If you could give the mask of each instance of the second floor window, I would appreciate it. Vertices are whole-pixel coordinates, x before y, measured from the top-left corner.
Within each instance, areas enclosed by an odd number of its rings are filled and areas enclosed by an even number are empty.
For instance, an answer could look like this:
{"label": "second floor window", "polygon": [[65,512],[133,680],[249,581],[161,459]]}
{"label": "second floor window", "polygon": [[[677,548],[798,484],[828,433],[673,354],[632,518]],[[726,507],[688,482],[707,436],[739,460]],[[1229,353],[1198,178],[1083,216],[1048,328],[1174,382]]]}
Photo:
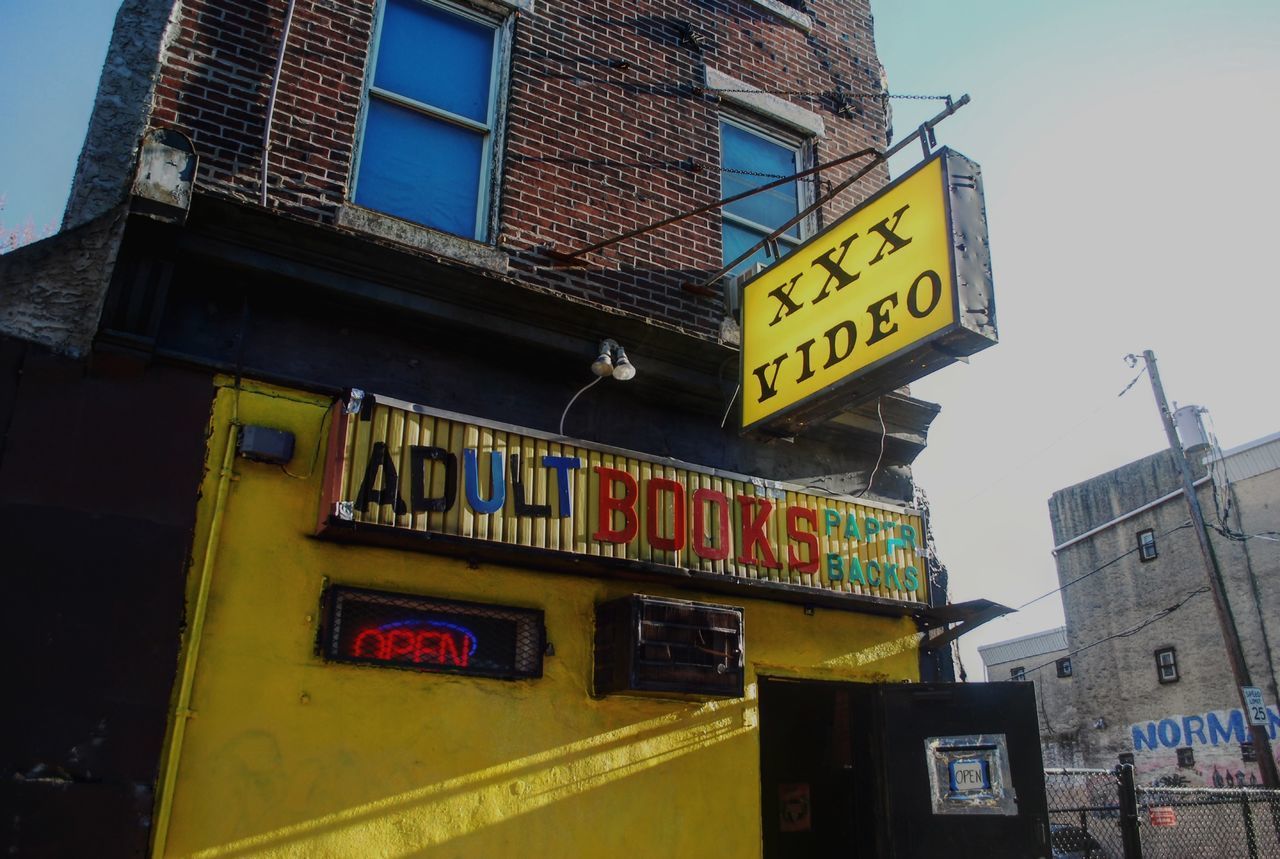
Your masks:
{"label": "second floor window", "polygon": [[453,5],[419,0],[384,0],[368,88],[353,198],[358,205],[449,233],[478,240],[487,239],[494,131],[496,123],[501,24]]}
{"label": "second floor window", "polygon": [[1175,682],[1179,679],[1179,675],[1175,649],[1170,647],[1155,651],[1155,657],[1158,673],[1159,683],[1168,683]]}
{"label": "second floor window", "polygon": [[1155,559],[1158,554],[1155,536],[1153,529],[1146,529],[1138,532],[1137,537],[1139,557],[1141,561],[1149,561]]}
{"label": "second floor window", "polygon": [[1072,663],[1070,657],[1065,657],[1055,661],[1057,676],[1061,678],[1068,678],[1072,676]]}
{"label": "second floor window", "polygon": [[1026,680],[1025,669],[1022,665],[1011,669],[1010,670],[1010,679],[1013,681],[1022,681]]}
{"label": "second floor window", "polygon": [[[764,132],[743,122],[722,118],[720,123],[721,141],[721,194],[722,200],[803,170],[803,146]],[[722,211],[723,260],[726,265],[798,214],[808,196],[804,180],[795,180],[726,206]],[[778,251],[783,255],[802,241],[802,223],[792,226],[777,238]],[[729,273],[736,274],[756,263],[770,264],[774,259],[761,247]]]}

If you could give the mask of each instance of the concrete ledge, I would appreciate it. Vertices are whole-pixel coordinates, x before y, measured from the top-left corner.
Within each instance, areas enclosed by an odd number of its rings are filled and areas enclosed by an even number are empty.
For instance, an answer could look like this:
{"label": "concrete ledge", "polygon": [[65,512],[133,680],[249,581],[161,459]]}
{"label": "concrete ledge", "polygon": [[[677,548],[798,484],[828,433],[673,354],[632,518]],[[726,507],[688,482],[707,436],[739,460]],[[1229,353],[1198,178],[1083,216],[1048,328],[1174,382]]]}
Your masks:
{"label": "concrete ledge", "polygon": [[777,0],[746,0],[750,3],[780,18],[784,21],[806,32],[812,31],[813,21],[810,16]]}
{"label": "concrete ledge", "polygon": [[825,126],[823,118],[820,114],[798,106],[779,97],[762,91],[758,88],[708,66],[704,66],[706,88],[710,91],[724,91],[716,93],[725,101],[800,131],[807,136],[825,137]]}
{"label": "concrete ledge", "polygon": [[337,222],[339,226],[369,234],[499,274],[508,272],[509,259],[507,254],[488,245],[438,231],[348,203],[338,209]]}

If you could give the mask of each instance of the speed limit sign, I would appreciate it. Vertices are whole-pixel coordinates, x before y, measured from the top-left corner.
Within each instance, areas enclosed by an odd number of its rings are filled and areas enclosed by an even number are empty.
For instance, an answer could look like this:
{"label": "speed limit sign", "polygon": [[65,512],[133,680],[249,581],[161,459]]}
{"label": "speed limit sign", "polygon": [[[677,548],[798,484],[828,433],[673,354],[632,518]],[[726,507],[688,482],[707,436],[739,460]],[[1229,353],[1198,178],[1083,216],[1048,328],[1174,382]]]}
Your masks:
{"label": "speed limit sign", "polygon": [[1251,725],[1267,727],[1268,719],[1266,707],[1264,703],[1262,690],[1258,687],[1241,687],[1248,720]]}

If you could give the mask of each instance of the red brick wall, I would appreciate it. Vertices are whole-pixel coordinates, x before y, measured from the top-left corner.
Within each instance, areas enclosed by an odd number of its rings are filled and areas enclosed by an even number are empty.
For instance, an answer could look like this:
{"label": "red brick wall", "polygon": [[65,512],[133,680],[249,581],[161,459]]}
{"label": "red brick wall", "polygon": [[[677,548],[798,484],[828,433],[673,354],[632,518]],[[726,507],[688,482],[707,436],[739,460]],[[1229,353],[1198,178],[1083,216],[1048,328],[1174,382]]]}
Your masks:
{"label": "red brick wall", "polygon": [[[536,9],[518,16],[513,46],[497,245],[511,253],[512,275],[581,299],[660,319],[706,336],[714,335],[724,314],[719,300],[687,291],[684,283],[701,281],[720,267],[719,217],[713,212],[617,245],[579,269],[551,268],[537,247],[575,248],[718,198],[718,99],[700,90],[703,63],[764,89],[875,95],[879,85],[868,0],[816,0],[808,7],[815,27],[808,34],[744,0],[537,0]],[[181,22],[164,59],[155,95],[152,125],[176,126],[191,136],[202,159],[199,182],[205,191],[257,201],[262,133],[270,81],[285,14],[286,0],[185,0]],[[360,97],[374,15],[373,0],[298,0],[273,123],[270,205],[302,218],[332,223],[346,193],[355,145]],[[830,98],[796,94],[787,100],[823,115],[828,133],[817,148],[820,162],[884,141],[883,113],[877,100],[865,99],[850,117],[836,116]],[[879,170],[822,213],[827,221],[885,181]],[[706,40],[701,52],[680,43],[679,22],[687,23]],[[840,181],[855,166],[824,172],[823,186]]]}

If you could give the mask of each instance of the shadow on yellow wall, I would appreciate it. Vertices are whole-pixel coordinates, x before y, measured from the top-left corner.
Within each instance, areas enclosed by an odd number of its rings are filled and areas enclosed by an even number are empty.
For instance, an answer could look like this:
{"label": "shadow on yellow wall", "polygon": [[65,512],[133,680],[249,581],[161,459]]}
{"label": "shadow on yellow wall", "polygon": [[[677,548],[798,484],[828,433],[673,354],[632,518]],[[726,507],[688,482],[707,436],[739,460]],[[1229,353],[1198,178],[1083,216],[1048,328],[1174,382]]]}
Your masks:
{"label": "shadow on yellow wall", "polygon": [[[333,544],[311,538],[320,491],[319,457],[329,399],[256,385],[231,390],[223,383],[211,426],[208,474],[201,493],[188,613],[196,611],[202,571],[209,572],[203,641],[188,630],[182,676],[191,675],[189,697],[177,699],[158,813],[156,855],[233,856],[489,856],[758,855],[761,844],[758,721],[755,680],[760,674],[838,680],[917,680],[917,634],[910,620],[822,610],[807,616],[800,607],[747,599],[747,697],[701,703],[685,700],[590,696],[593,605],[632,591],[630,583],[466,563],[396,550]],[[555,650],[540,679],[513,682],[324,663],[315,651],[318,596],[331,574],[347,584],[543,608]],[[298,453],[289,470],[232,459],[226,452],[236,421],[294,431]],[[647,591],[699,599],[698,593],[646,586]],[[218,497],[225,500],[225,518],[215,514]]]}

